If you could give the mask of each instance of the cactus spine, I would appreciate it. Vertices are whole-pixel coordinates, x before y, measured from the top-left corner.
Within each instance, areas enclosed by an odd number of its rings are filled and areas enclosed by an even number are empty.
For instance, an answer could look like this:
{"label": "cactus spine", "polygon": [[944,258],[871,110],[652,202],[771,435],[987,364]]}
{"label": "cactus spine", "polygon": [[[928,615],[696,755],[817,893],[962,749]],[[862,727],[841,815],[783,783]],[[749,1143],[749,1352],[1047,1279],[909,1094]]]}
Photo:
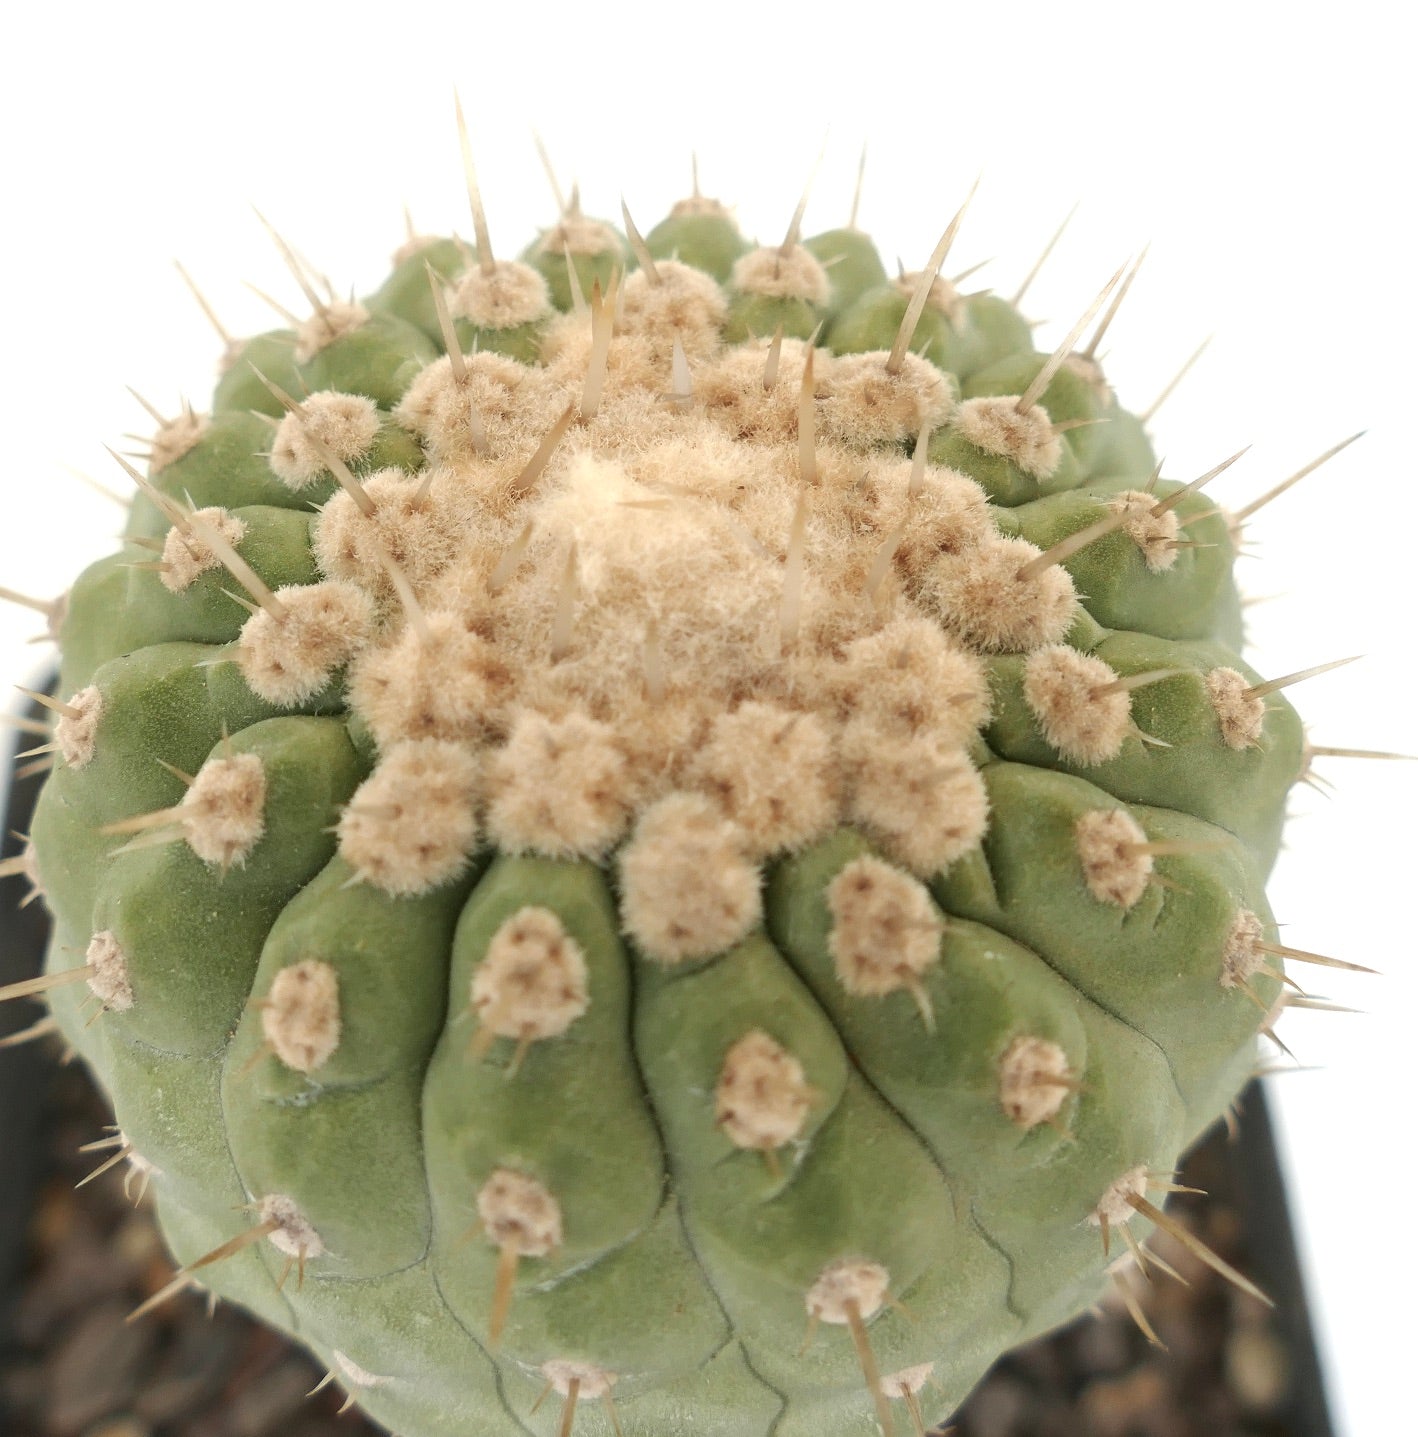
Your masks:
{"label": "cactus spine", "polygon": [[103,1080],[183,1269],[155,1301],[200,1282],[302,1338],[362,1407],[400,1433],[861,1434],[944,1418],[998,1353],[1086,1308],[1150,1232],[1180,1153],[1233,1099],[1279,1004],[1285,956],[1262,890],[1307,750],[1283,687],[1244,664],[1232,564],[1242,524],[1201,492],[1231,461],[1188,483],[1162,477],[1141,420],[1120,407],[1093,355],[1131,276],[1119,270],[1054,354],[1038,354],[1018,305],[942,277],[962,208],[923,271],[893,280],[856,224],[803,240],[800,208],[781,243],[754,247],[699,189],[645,235],[583,215],[578,198],[515,260],[494,251],[469,160],[475,242],[410,237],[383,287],[360,303],[331,300],[278,238],[312,313],[229,354],[210,412],[161,419],[120,552],[83,573],[55,621],[64,659],[47,780],[26,865],[57,920],[46,990],[60,1029]]}

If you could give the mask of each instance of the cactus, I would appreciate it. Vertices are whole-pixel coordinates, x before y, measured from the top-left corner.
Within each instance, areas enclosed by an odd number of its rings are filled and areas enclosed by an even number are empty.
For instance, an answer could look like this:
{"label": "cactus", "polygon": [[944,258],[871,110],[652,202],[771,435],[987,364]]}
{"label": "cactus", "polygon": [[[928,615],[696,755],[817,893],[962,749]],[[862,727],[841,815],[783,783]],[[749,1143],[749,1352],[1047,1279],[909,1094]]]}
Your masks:
{"label": "cactus", "polygon": [[162,417],[134,498],[122,550],[85,571],[53,617],[63,656],[48,776],[24,866],[55,915],[48,975],[4,995],[47,994],[56,1026],[113,1096],[115,1154],[143,1173],[181,1270],[152,1303],[201,1284],[301,1339],[370,1416],[411,1437],[459,1433],[889,1434],[945,1418],[998,1353],[1082,1311],[1142,1253],[1183,1149],[1230,1105],[1279,1006],[1285,957],[1263,889],[1308,746],[1283,687],[1245,665],[1233,565],[1243,521],[1200,492],[1230,461],[1189,483],[1160,477],[1142,419],[1120,408],[1094,353],[1131,276],[1118,272],[1054,354],[1037,353],[1017,300],[961,291],[941,275],[963,208],[922,272],[893,280],[856,224],[758,247],[699,189],[646,235],[583,215],[577,196],[517,260],[496,255],[468,160],[475,243],[411,236],[383,287],[361,303],[331,300],[278,238],[312,314],[231,348],[210,412]]}

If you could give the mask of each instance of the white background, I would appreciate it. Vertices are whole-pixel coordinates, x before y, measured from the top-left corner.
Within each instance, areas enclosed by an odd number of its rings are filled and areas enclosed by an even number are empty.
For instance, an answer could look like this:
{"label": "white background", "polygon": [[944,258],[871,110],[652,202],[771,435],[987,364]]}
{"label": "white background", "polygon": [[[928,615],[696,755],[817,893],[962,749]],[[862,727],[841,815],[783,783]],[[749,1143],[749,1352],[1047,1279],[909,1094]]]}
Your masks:
{"label": "white background", "polygon": [[[48,597],[109,546],[122,516],[70,474],[71,465],[126,492],[129,485],[99,445],[148,426],[124,383],[166,410],[207,395],[218,343],[171,268],[179,256],[236,334],[275,322],[242,279],[295,306],[300,299],[249,207],[253,203],[340,285],[374,288],[401,233],[403,202],[426,231],[468,230],[451,109],[455,83],[469,113],[495,249],[511,255],[554,211],[532,144],[536,127],[566,182],[578,176],[589,212],[616,217],[622,192],[645,230],[688,188],[690,151],[697,148],[705,191],[733,202],[748,233],[778,239],[823,140],[827,149],[806,222],[809,233],[845,222],[860,145],[870,145],[862,218],[888,258],[919,266],[977,174],[984,180],[947,270],[992,260],[976,281],[1009,293],[1074,201],[1084,205],[1029,299],[1046,343],[1060,335],[1118,264],[1150,239],[1153,251],[1106,343],[1109,373],[1126,404],[1143,408],[1208,332],[1217,338],[1154,425],[1169,477],[1190,478],[1248,442],[1255,448],[1214,487],[1218,500],[1239,506],[1356,429],[1368,436],[1255,519],[1244,586],[1277,599],[1252,610],[1253,663],[1271,675],[1362,652],[1364,661],[1293,691],[1317,742],[1413,751],[1414,391],[1413,113],[1406,36],[1388,32],[1393,5],[988,5],[972,20],[946,5],[885,4],[794,20],[763,4],[527,6],[522,21],[477,5],[27,5],[6,23],[7,75],[0,97],[4,199],[0,383],[5,408],[0,583]],[[1391,1430],[1409,1408],[1409,1302],[1418,1282],[1410,1224],[1417,987],[1410,892],[1418,766],[1333,759],[1322,767],[1340,786],[1333,802],[1305,791],[1271,895],[1288,942],[1383,968],[1377,980],[1304,972],[1312,990],[1369,1010],[1365,1016],[1291,1014],[1283,1035],[1311,1071],[1275,1084],[1341,1428],[1352,1437]],[[33,616],[0,604],[0,675],[36,674]]]}

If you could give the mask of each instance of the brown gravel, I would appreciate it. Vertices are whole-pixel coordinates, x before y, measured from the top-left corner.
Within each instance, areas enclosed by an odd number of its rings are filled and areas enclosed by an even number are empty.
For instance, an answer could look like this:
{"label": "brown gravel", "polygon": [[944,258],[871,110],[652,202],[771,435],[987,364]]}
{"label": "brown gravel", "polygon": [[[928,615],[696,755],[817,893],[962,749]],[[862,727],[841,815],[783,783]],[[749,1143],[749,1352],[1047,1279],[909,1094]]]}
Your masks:
{"label": "brown gravel", "polygon": [[[76,1067],[59,1072],[49,1132],[53,1169],[30,1223],[28,1268],[7,1346],[0,1338],[0,1431],[7,1437],[357,1437],[378,1432],[355,1412],[337,1416],[342,1394],[334,1387],[306,1398],[323,1374],[310,1358],[225,1304],[209,1316],[205,1301],[191,1294],[172,1301],[142,1324],[126,1325],[123,1316],[172,1273],[150,1215],[150,1202],[135,1208],[125,1199],[122,1170],[114,1170],[75,1192],[73,1185],[105,1155],[77,1153],[110,1119],[84,1074]],[[1167,1352],[1152,1349],[1119,1302],[998,1363],[956,1418],[956,1437],[1305,1437],[1283,1417],[1291,1381],[1291,1356],[1272,1312],[1234,1290],[1173,1240],[1159,1237],[1153,1246],[1191,1285],[1162,1276],[1133,1285]],[[1246,1255],[1224,1138],[1194,1153],[1181,1182],[1209,1189],[1210,1200],[1179,1196],[1171,1208],[1213,1248],[1245,1270]]]}

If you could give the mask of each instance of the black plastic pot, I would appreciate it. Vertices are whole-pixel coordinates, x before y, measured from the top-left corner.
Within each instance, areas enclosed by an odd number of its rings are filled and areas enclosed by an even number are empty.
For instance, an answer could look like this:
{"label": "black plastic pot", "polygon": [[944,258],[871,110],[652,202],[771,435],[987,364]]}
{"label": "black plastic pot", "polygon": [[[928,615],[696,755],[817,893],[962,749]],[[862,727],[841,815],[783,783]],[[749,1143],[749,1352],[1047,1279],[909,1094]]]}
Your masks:
{"label": "black plastic pot", "polygon": [[[1235,1142],[1213,1134],[1196,1154],[1240,1215],[1244,1236],[1245,1270],[1276,1302],[1278,1332],[1285,1344],[1289,1373],[1287,1395],[1263,1429],[1289,1437],[1334,1437],[1327,1409],[1278,1159],[1262,1089],[1254,1083],[1243,1096]],[[38,1191],[47,1174],[46,1118],[57,1061],[52,1043],[37,1042],[0,1050],[0,1384],[15,1354],[10,1319],[24,1280],[27,1231]],[[38,973],[49,929],[42,902],[19,906],[26,889],[22,879],[9,879],[0,890],[0,986]],[[42,779],[36,776],[13,782],[4,823],[3,856],[18,853]],[[0,1038],[29,1025],[40,1011],[33,1003],[0,1003]],[[973,1418],[969,1403],[960,1416],[963,1433],[997,1437]],[[0,1405],[0,1433],[17,1434],[27,1429],[8,1419]],[[1030,1365],[1027,1353],[1004,1358],[999,1371]],[[1071,1428],[1069,1437],[1091,1437],[1083,1428]]]}

